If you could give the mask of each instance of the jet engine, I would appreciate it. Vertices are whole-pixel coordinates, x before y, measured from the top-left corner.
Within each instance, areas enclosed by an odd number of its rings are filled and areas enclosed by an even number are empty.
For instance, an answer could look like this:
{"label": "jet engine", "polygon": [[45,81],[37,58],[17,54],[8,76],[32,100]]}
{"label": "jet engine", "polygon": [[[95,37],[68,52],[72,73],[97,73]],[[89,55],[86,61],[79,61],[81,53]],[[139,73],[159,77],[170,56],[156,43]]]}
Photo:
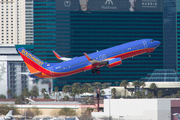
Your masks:
{"label": "jet engine", "polygon": [[115,58],[110,60],[109,60],[107,65],[106,66],[110,68],[117,66],[122,64],[122,62],[121,58]]}

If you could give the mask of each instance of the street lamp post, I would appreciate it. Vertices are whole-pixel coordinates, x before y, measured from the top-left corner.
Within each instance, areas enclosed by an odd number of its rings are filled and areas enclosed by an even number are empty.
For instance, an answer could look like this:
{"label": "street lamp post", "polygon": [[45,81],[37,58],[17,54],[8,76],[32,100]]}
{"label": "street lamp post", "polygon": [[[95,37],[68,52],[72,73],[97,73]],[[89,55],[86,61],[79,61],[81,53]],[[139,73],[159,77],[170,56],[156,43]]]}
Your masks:
{"label": "street lamp post", "polygon": [[111,116],[110,109],[111,111],[110,107],[110,104],[111,100],[110,102],[111,98],[111,88],[109,86],[109,92],[108,90],[109,94],[109,120],[111,120]]}

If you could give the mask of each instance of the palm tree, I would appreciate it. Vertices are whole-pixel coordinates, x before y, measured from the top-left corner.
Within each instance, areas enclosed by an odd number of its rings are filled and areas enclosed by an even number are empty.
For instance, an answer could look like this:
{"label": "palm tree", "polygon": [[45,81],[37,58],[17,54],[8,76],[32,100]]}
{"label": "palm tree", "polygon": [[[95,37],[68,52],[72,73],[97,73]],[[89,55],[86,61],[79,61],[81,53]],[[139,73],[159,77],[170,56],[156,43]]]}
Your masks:
{"label": "palm tree", "polygon": [[65,101],[69,101],[69,98],[66,94],[63,99]]}
{"label": "palm tree", "polygon": [[34,96],[36,99],[39,95],[38,87],[37,86],[33,86],[32,90],[31,91],[31,96]]}
{"label": "palm tree", "polygon": [[110,83],[103,83],[102,85],[102,89],[108,88],[110,85]]}
{"label": "palm tree", "polygon": [[155,83],[151,83],[150,88],[153,92],[153,99],[154,97],[154,93],[157,89],[157,87]]}
{"label": "palm tree", "polygon": [[45,88],[42,88],[41,93],[42,91],[43,97],[45,100],[45,92],[47,92]]}
{"label": "palm tree", "polygon": [[144,81],[141,81],[140,84],[142,87],[143,90],[146,85]]}
{"label": "palm tree", "polygon": [[160,90],[158,92],[158,98],[161,98],[163,96],[163,92],[164,91]]}
{"label": "palm tree", "polygon": [[[105,93],[104,90],[101,90],[100,93],[102,95],[106,94]],[[104,99],[104,96],[103,97]]]}
{"label": "palm tree", "polygon": [[177,93],[175,95],[176,98],[180,98],[180,91],[177,91]]}
{"label": "palm tree", "polygon": [[119,82],[115,82],[116,86],[118,86]]}
{"label": "palm tree", "polygon": [[94,87],[90,86],[92,87],[88,88],[88,93],[93,93],[94,91]]}
{"label": "palm tree", "polygon": [[63,92],[66,93],[71,91],[71,86],[69,85],[65,85],[63,88]]}
{"label": "palm tree", "polygon": [[70,94],[73,98],[73,101],[75,101],[75,97],[78,93],[79,95],[79,89],[76,87],[72,87],[72,90]]}
{"label": "palm tree", "polygon": [[137,87],[139,92],[139,87],[142,85],[140,83],[137,79],[136,81],[132,81],[132,86],[136,87],[134,88],[135,92],[136,94],[136,91]]}
{"label": "palm tree", "polygon": [[142,98],[142,95],[140,91],[137,91],[135,94],[136,98]]}
{"label": "palm tree", "polygon": [[114,87],[111,91],[113,95],[113,97],[114,99],[116,95],[116,91],[117,92],[115,88]]}
{"label": "palm tree", "polygon": [[8,98],[12,98],[11,97],[12,90],[10,89],[7,90]]}
{"label": "palm tree", "polygon": [[101,83],[99,82],[95,82],[91,84],[95,85],[94,86],[96,90],[97,89],[101,87]]}
{"label": "palm tree", "polygon": [[28,92],[28,88],[24,88],[23,92],[22,93],[25,97],[29,97],[30,95],[29,90]]}
{"label": "palm tree", "polygon": [[83,83],[83,85],[81,87],[81,92],[84,93],[89,92],[88,89],[91,88],[92,85],[89,83]]}
{"label": "palm tree", "polygon": [[129,87],[129,82],[127,80],[123,80],[122,82],[121,80],[120,86],[123,86],[125,90],[125,98],[126,96],[126,89],[128,85]]}

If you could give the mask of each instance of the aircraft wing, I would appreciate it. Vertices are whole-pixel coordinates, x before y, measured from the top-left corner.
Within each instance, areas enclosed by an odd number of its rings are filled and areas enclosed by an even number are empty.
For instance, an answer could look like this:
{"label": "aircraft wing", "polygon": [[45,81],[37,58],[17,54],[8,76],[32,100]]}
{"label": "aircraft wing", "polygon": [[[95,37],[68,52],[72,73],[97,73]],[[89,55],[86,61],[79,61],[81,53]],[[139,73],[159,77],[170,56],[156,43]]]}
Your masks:
{"label": "aircraft wing", "polygon": [[65,61],[68,61],[72,59],[72,58],[61,57],[61,56],[54,51],[53,52],[57,58],[57,59]]}
{"label": "aircraft wing", "polygon": [[108,64],[108,61],[101,61],[90,58],[90,56],[88,56],[85,52],[84,54],[88,60],[88,61],[94,65],[98,66],[99,65],[104,65]]}

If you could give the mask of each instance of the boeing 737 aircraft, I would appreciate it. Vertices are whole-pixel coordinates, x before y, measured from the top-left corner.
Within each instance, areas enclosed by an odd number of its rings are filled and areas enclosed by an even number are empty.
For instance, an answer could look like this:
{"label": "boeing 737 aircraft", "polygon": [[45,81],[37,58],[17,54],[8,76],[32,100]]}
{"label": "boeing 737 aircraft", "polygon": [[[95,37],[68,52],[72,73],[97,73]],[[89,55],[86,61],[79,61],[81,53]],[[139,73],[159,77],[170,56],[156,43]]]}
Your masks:
{"label": "boeing 737 aircraft", "polygon": [[62,77],[72,75],[81,72],[89,70],[92,70],[92,73],[96,73],[99,74],[100,72],[99,68],[105,66],[111,68],[116,66],[122,64],[122,60],[142,54],[146,53],[150,53],[155,50],[154,49],[160,45],[160,42],[152,39],[141,39],[143,40],[138,40],[127,43],[113,47],[103,50],[92,53],[88,55],[89,54],[84,53],[84,56],[72,58],[68,58],[62,57],[59,55],[54,51],[53,52],[58,59],[65,61],[66,62],[54,63],[48,63],[44,62],[33,55],[25,49],[23,48],[19,48],[18,50],[25,63],[30,71],[29,76],[33,78],[51,78]]}

